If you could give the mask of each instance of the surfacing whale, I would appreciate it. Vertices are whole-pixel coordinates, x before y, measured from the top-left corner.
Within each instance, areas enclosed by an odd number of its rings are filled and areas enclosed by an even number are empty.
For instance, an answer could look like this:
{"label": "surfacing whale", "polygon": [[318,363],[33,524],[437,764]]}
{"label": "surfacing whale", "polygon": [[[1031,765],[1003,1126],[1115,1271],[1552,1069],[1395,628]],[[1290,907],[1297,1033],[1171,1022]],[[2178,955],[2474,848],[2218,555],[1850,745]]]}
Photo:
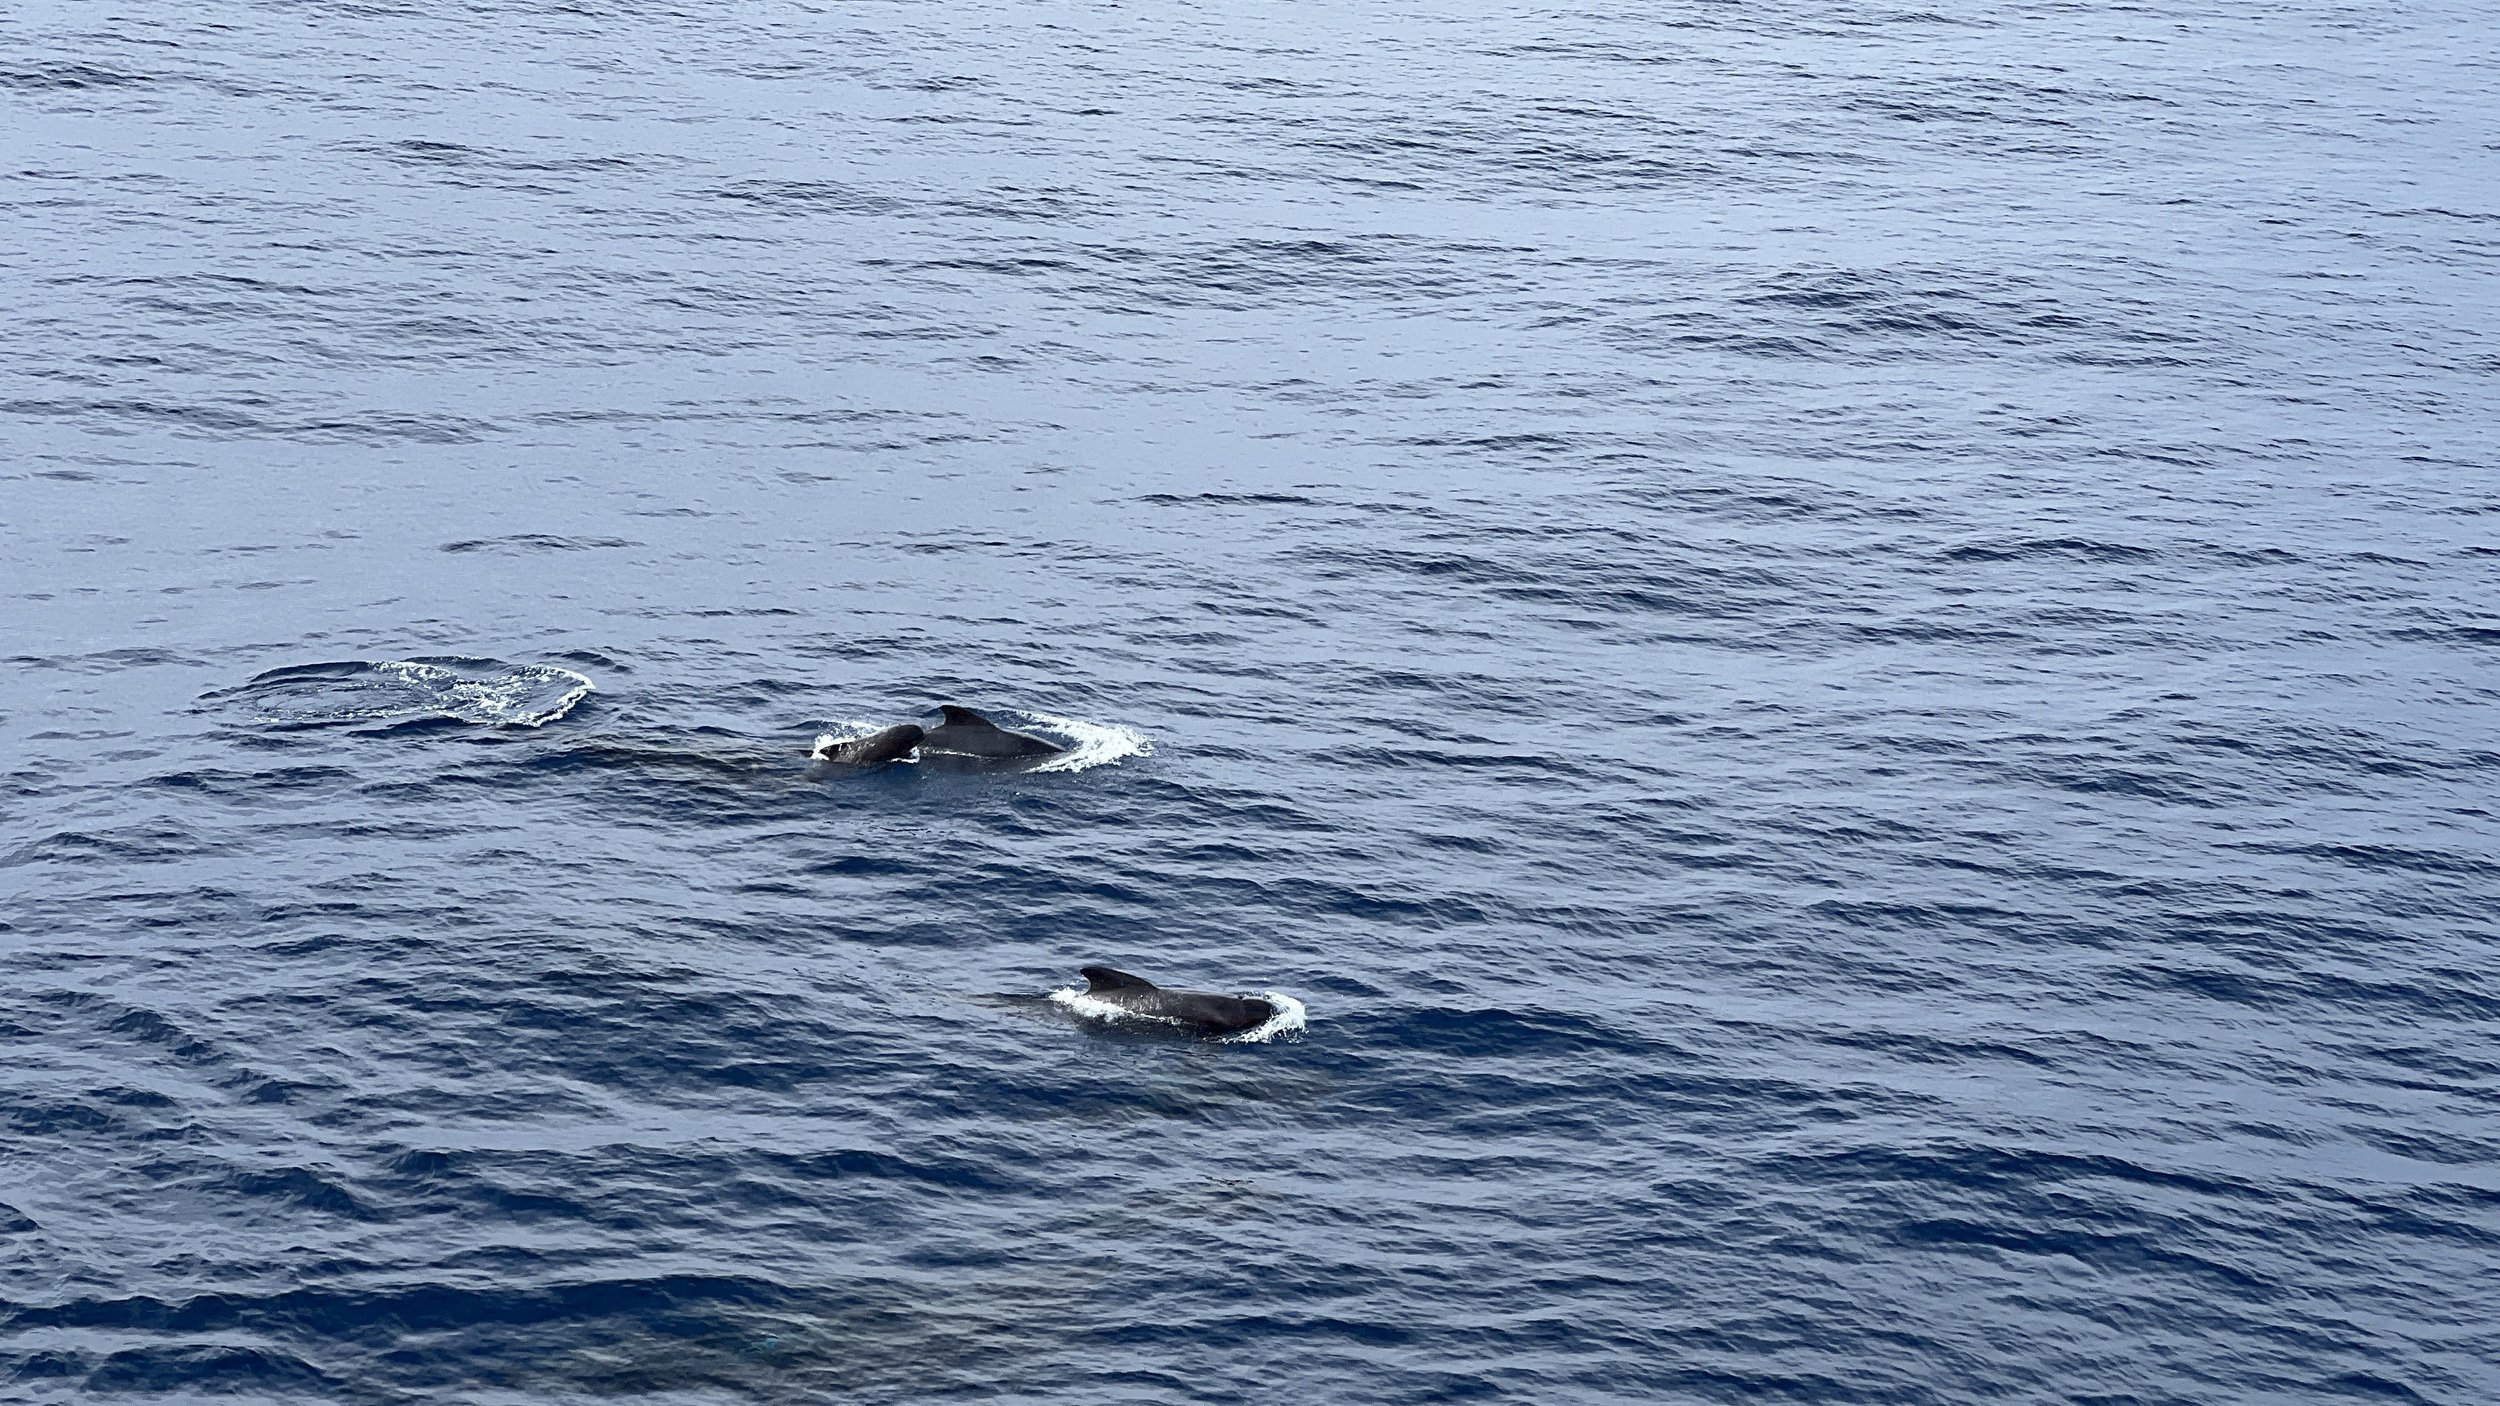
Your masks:
{"label": "surfacing whale", "polygon": [[1048,756],[1062,753],[1067,749],[1038,737],[1003,729],[973,710],[947,704],[939,709],[944,718],[940,725],[923,733],[918,742],[924,750],[990,758],[1018,758]]}
{"label": "surfacing whale", "polygon": [[815,753],[818,760],[861,766],[877,765],[900,758],[922,744],[926,735],[921,727],[910,724],[901,724],[870,735],[845,741]]}
{"label": "surfacing whale", "polygon": [[1278,1008],[1268,1000],[1161,988],[1142,978],[1104,966],[1089,966],[1079,970],[1089,983],[1085,996],[1139,1016],[1170,1022],[1207,1035],[1233,1034],[1256,1028],[1277,1016]]}

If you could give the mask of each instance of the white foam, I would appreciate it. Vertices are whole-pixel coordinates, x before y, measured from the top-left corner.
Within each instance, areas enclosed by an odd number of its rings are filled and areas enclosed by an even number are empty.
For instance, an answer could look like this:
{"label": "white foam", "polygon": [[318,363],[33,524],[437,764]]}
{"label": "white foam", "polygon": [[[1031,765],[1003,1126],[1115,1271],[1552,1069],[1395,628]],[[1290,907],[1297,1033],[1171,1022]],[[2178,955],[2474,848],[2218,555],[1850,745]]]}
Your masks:
{"label": "white foam", "polygon": [[1058,734],[1069,750],[1046,759],[1028,769],[1034,772],[1077,772],[1139,756],[1152,755],[1153,743],[1147,736],[1133,728],[1115,724],[1106,724],[1039,712],[1024,714],[1047,732]]}
{"label": "white foam", "polygon": [[[1216,1043],[1266,1043],[1284,1034],[1302,1031],[1307,1027],[1307,1009],[1303,1002],[1280,992],[1268,991],[1256,995],[1276,1008],[1276,1013],[1258,1027],[1219,1038]],[[1073,987],[1054,990],[1048,998],[1080,1017],[1106,1022],[1125,1022],[1181,1026],[1186,1023],[1169,1017],[1146,1015],[1094,997]]]}

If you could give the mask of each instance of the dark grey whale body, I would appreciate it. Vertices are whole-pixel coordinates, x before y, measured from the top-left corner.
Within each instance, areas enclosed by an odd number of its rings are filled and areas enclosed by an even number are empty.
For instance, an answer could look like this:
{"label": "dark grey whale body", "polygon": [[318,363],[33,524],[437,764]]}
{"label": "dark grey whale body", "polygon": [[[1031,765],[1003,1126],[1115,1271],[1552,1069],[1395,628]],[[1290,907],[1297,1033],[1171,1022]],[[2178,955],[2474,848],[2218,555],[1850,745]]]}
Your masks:
{"label": "dark grey whale body", "polygon": [[1267,1000],[1160,988],[1142,978],[1107,967],[1090,965],[1079,972],[1089,981],[1085,996],[1145,1017],[1172,1022],[1205,1034],[1230,1034],[1253,1029],[1275,1017],[1278,1008]]}
{"label": "dark grey whale body", "polygon": [[924,743],[925,731],[916,725],[903,724],[863,737],[846,741],[817,753],[818,760],[862,766],[875,765],[899,758]]}
{"label": "dark grey whale body", "polygon": [[1040,738],[1003,729],[971,709],[949,705],[939,708],[944,719],[939,726],[923,733],[918,744],[925,750],[989,758],[1025,758],[1060,754],[1067,749]]}
{"label": "dark grey whale body", "polygon": [[1068,749],[1041,738],[1003,729],[971,709],[947,704],[939,709],[945,721],[931,729],[908,723],[821,748],[812,755],[819,761],[865,767],[897,760],[918,749],[925,761],[929,755],[999,761],[1018,761],[1062,754]]}

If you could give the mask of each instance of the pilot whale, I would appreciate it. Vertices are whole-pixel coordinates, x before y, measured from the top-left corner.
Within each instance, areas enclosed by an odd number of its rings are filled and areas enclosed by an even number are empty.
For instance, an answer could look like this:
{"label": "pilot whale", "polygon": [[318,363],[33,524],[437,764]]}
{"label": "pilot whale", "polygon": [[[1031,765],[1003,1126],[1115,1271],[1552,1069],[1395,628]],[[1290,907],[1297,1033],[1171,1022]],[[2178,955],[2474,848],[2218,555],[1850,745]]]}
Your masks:
{"label": "pilot whale", "polygon": [[1232,1034],[1256,1028],[1277,1016],[1278,1008],[1268,1000],[1161,988],[1142,978],[1104,966],[1088,966],[1079,971],[1089,982],[1085,997],[1143,1017],[1169,1022],[1209,1035]]}
{"label": "pilot whale", "polygon": [[1064,752],[1066,748],[1031,735],[1005,730],[971,709],[946,704],[939,709],[943,719],[940,725],[925,732],[918,741],[923,750],[990,758],[1018,758],[1048,756]]}
{"label": "pilot whale", "polygon": [[925,734],[923,728],[910,724],[901,724],[867,736],[848,740],[822,749],[815,754],[818,760],[862,766],[876,765],[900,758],[924,742]]}

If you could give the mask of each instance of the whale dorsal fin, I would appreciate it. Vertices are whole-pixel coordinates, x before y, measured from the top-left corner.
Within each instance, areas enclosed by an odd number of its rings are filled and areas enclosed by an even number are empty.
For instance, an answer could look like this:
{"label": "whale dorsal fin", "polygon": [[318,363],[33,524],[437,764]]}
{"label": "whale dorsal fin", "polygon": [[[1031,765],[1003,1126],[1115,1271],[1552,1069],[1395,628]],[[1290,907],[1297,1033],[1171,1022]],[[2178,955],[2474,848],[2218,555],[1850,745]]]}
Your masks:
{"label": "whale dorsal fin", "polygon": [[974,710],[954,705],[942,705],[939,710],[948,726],[975,726],[995,728],[995,724]]}
{"label": "whale dorsal fin", "polygon": [[1151,990],[1155,989],[1154,984],[1142,978],[1110,968],[1101,966],[1090,966],[1081,969],[1079,973],[1088,979],[1088,993],[1122,988]]}

